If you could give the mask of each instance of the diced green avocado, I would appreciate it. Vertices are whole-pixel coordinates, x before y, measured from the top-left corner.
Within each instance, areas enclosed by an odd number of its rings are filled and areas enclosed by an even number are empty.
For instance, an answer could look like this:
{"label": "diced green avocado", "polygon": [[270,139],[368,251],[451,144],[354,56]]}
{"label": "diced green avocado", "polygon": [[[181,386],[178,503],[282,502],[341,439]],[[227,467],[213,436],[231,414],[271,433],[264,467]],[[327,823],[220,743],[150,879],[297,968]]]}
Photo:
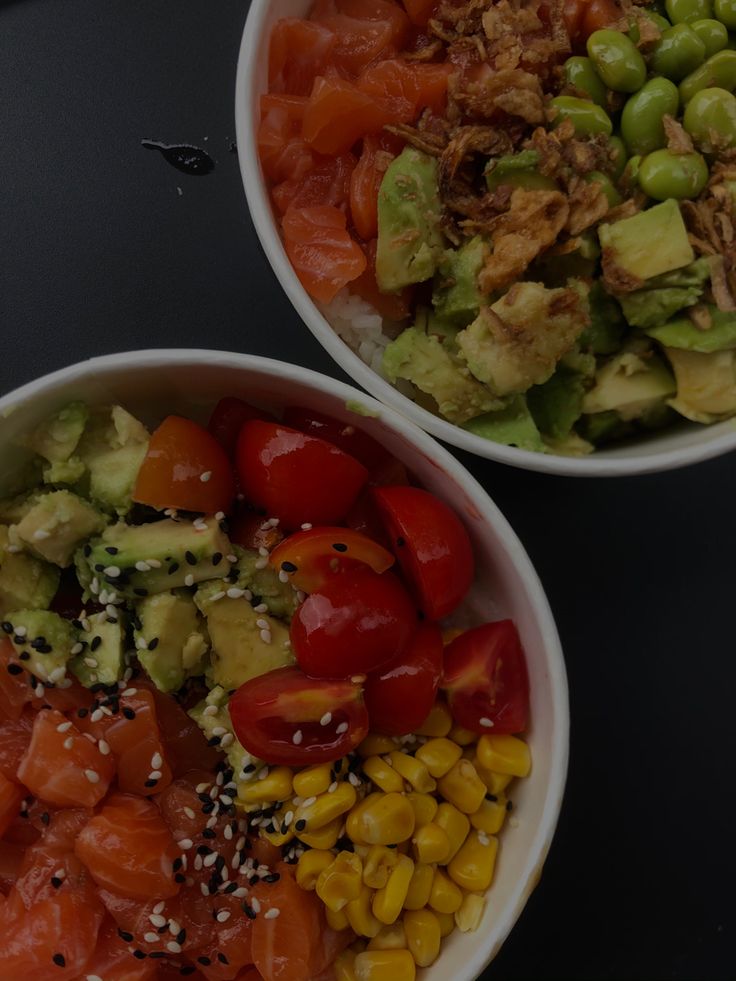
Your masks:
{"label": "diced green avocado", "polygon": [[88,470],[88,495],[102,505],[123,514],[130,508],[133,489],[137,475],[148,448],[149,434],[144,425],[119,405],[93,408],[90,421],[78,449],[78,455]]}
{"label": "diced green avocado", "polygon": [[228,709],[228,694],[222,686],[215,686],[202,701],[188,711],[189,716],[196,722],[212,745],[220,746],[224,735],[232,736],[232,742],[226,738],[227,745],[223,747],[234,776],[234,781],[252,778],[259,760],[246,751],[235,735]]}
{"label": "diced green avocado", "polygon": [[91,687],[96,684],[113,685],[121,679],[125,670],[125,623],[123,610],[119,610],[116,616],[111,620],[105,612],[88,616],[90,630],[80,632],[79,641],[84,645],[84,649],[70,661],[69,668],[84,687]]}
{"label": "diced green avocado", "polygon": [[545,437],[544,441],[547,451],[557,455],[573,457],[580,457],[585,456],[593,452],[595,448],[593,444],[578,434],[575,430],[571,430],[563,439],[557,439],[550,437]]}
{"label": "diced green avocado", "polygon": [[586,440],[596,445],[600,445],[615,440],[621,439],[633,433],[634,427],[632,422],[622,420],[619,414],[614,409],[589,415],[583,415],[578,425],[578,429]]}
{"label": "diced green avocado", "polygon": [[0,524],[0,616],[4,616],[8,611],[20,609],[37,609],[44,610],[48,608],[58,588],[60,577],[60,570],[55,566],[34,557],[24,552],[9,551],[9,528]]}
{"label": "diced green avocado", "polygon": [[231,570],[231,577],[237,573],[238,579],[233,585],[237,588],[247,589],[251,591],[253,605],[265,604],[268,608],[268,612],[273,616],[289,621],[298,606],[297,592],[289,582],[281,582],[277,571],[269,565],[259,569],[259,554],[254,550],[233,546],[233,552],[237,558],[237,563]]}
{"label": "diced green avocado", "polygon": [[537,150],[524,150],[518,153],[490,160],[485,172],[486,182],[489,191],[493,191],[503,185],[533,189],[558,190],[558,185],[552,178],[539,173],[538,168],[540,156]]}
{"label": "diced green avocado", "polygon": [[445,251],[436,276],[432,302],[438,317],[451,321],[469,322],[477,316],[482,300],[477,281],[478,274],[489,253],[488,246],[480,236],[476,236],[458,249],[449,249]]}
{"label": "diced green avocado", "polygon": [[531,414],[540,432],[554,440],[565,440],[582,413],[582,405],[585,392],[589,386],[588,375],[562,362],[554,373],[543,385],[533,386],[527,393],[527,400]]}
{"label": "diced green avocado", "polygon": [[706,353],[665,347],[665,352],[675,373],[678,394],[668,404],[679,413],[694,422],[707,424],[733,416],[736,412],[736,350],[725,350]]}
{"label": "diced green avocado", "polygon": [[675,383],[671,373],[661,359],[655,355],[646,343],[638,339],[629,343],[624,350],[604,363],[597,372],[594,386],[583,398],[583,412],[589,414],[615,410],[625,422],[642,416],[655,405],[662,403],[675,394]]}
{"label": "diced green avocado", "polygon": [[605,291],[600,281],[595,281],[589,291],[590,323],[581,334],[579,343],[582,350],[588,350],[596,355],[612,354],[620,350],[622,338],[626,330],[626,325],[618,302]]}
{"label": "diced green avocado", "polygon": [[17,536],[31,552],[46,560],[63,568],[71,564],[74,552],[82,542],[101,531],[105,527],[107,520],[92,504],[68,490],[57,490],[38,495],[33,506],[15,527]]}
{"label": "diced green avocado", "polygon": [[685,267],[647,280],[646,289],[621,294],[618,298],[628,323],[646,330],[663,324],[678,311],[696,304],[702,296],[704,286],[710,275],[710,264],[708,258],[701,258]]}
{"label": "diced green avocado", "polygon": [[58,413],[38,427],[24,440],[24,444],[52,464],[58,464],[67,461],[73,454],[84,431],[89,414],[87,406],[81,402],[73,402],[61,409]]}
{"label": "diced green avocado", "polygon": [[464,424],[463,428],[474,434],[501,444],[539,452],[545,452],[545,446],[529,409],[524,394],[512,397],[505,408],[479,416]]}
{"label": "diced green avocado", "polygon": [[376,273],[379,289],[384,292],[395,292],[411,284],[425,281],[431,278],[441,258],[444,247],[440,226],[441,206],[438,190],[438,165],[436,159],[411,147],[407,147],[394,159],[385,172],[378,195],[378,236],[376,260]]}
{"label": "diced green avocado", "polygon": [[40,610],[21,610],[8,613],[6,619],[13,627],[13,633],[9,635],[16,653],[26,669],[37,678],[45,682],[58,683],[66,674],[66,666],[78,641],[78,632],[71,623],[53,612]]}
{"label": "diced green avocado", "polygon": [[611,224],[603,223],[598,229],[603,255],[604,272],[609,283],[615,284],[621,272],[626,280],[643,281],[686,265],[693,261],[694,254],[677,200],[669,199],[633,216]]}
{"label": "diced green avocado", "polygon": [[435,399],[440,414],[452,422],[461,424],[485,412],[502,407],[502,403],[471,375],[468,367],[452,355],[436,336],[431,336],[416,326],[405,330],[385,348],[383,362],[383,368],[389,380],[395,383],[399,378],[408,380],[420,390]]}
{"label": "diced green avocado", "polygon": [[91,541],[76,553],[75,559],[79,581],[93,595],[97,595],[100,587],[111,588],[120,596],[134,599],[228,575],[231,566],[227,556],[231,554],[230,542],[215,518],[196,522],[174,519],[165,519],[138,526],[130,526],[121,522],[107,527],[101,536]]}
{"label": "diced green avocado", "polygon": [[736,313],[719,311],[715,306],[707,305],[713,325],[706,330],[701,330],[686,316],[677,318],[647,331],[648,335],[667,348],[674,348],[706,354],[736,348]]}
{"label": "diced green avocado", "polygon": [[137,606],[136,610],[140,628],[135,630],[134,635],[138,658],[156,687],[165,692],[177,691],[189,677],[203,674],[205,669],[204,659],[210,645],[204,621],[191,596],[184,591],[158,593],[143,599]]}
{"label": "diced green avocado", "polygon": [[43,468],[43,479],[44,483],[52,485],[74,485],[79,483],[85,477],[87,469],[82,461],[76,455],[72,455],[68,460],[49,464]]}

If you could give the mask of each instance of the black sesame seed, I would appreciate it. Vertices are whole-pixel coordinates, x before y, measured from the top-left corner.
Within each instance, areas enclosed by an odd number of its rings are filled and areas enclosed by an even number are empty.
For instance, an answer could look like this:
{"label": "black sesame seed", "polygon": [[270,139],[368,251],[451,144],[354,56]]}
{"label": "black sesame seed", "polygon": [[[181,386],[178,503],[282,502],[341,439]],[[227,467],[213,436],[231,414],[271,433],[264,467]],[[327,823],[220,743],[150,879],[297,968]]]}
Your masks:
{"label": "black sesame seed", "polygon": [[37,645],[36,650],[38,653],[45,654],[51,653],[53,651],[53,647],[49,644],[46,643]]}
{"label": "black sesame seed", "polygon": [[244,766],[242,772],[245,774],[254,772],[256,769],[256,765],[254,764],[249,764],[246,766]]}
{"label": "black sesame seed", "polygon": [[133,951],[133,956],[138,959],[140,960],[145,959],[147,955],[142,950],[138,949],[137,949]]}
{"label": "black sesame seed", "polygon": [[193,566],[197,564],[197,559],[195,555],[191,551],[187,550],[185,553],[185,560],[189,565]]}
{"label": "black sesame seed", "polygon": [[201,956],[197,958],[198,963],[204,966],[210,966],[212,962],[210,958],[206,956]]}
{"label": "black sesame seed", "polygon": [[7,672],[12,675],[17,675],[21,674],[23,670],[21,666],[17,664],[13,663],[9,663],[7,666]]}
{"label": "black sesame seed", "polygon": [[179,567],[180,567],[178,562],[174,562],[169,566],[168,573],[169,575],[173,575],[174,573],[178,571]]}
{"label": "black sesame seed", "polygon": [[192,974],[196,971],[196,968],[191,965],[185,965],[179,968],[179,972],[181,976],[188,976]]}
{"label": "black sesame seed", "polygon": [[108,546],[104,548],[106,552],[111,555],[115,555],[118,554],[119,550],[117,547],[113,546]]}
{"label": "black sesame seed", "polygon": [[218,952],[217,957],[220,962],[225,965],[229,965],[229,961],[225,954],[221,952]]}
{"label": "black sesame seed", "polygon": [[279,873],[272,873],[265,876],[263,881],[267,883],[274,883],[278,881],[281,877]]}
{"label": "black sesame seed", "polygon": [[186,929],[182,929],[175,937],[176,942],[182,945],[185,943],[187,934]]}
{"label": "black sesame seed", "polygon": [[169,928],[168,923],[162,926],[163,927],[158,928],[157,933],[160,935],[167,933]]}
{"label": "black sesame seed", "polygon": [[256,913],[247,903],[243,903],[242,907],[243,911],[248,918],[252,920],[256,919]]}
{"label": "black sesame seed", "polygon": [[101,636],[97,635],[92,638],[90,645],[90,651],[94,652],[102,645],[102,640]]}
{"label": "black sesame seed", "polygon": [[13,637],[13,642],[17,645],[22,645],[26,643],[26,638],[18,635],[17,635]]}
{"label": "black sesame seed", "polygon": [[207,740],[207,745],[211,747],[216,746],[220,744],[220,736],[213,736]]}
{"label": "black sesame seed", "polygon": [[405,539],[401,536],[397,537],[396,542],[397,547],[404,547],[405,545]]}
{"label": "black sesame seed", "polygon": [[203,844],[203,845],[198,846],[196,851],[198,855],[205,856],[211,854],[212,850],[209,846]]}
{"label": "black sesame seed", "polygon": [[182,866],[183,862],[181,857],[177,857],[172,863],[173,871],[177,873]]}
{"label": "black sesame seed", "polygon": [[148,954],[150,959],[160,959],[165,957],[166,953],[163,951],[155,951]]}
{"label": "black sesame seed", "polygon": [[96,563],[94,566],[94,570],[97,572],[103,572],[105,568],[105,566],[101,563]]}
{"label": "black sesame seed", "polygon": [[148,590],[144,588],[134,588],[133,591],[134,594],[141,597],[146,597],[148,594]]}
{"label": "black sesame seed", "polygon": [[338,840],[335,847],[339,850],[342,851],[354,852],[354,843],[346,835]]}
{"label": "black sesame seed", "polygon": [[20,660],[25,661],[29,661],[31,656],[30,653],[26,651],[23,651],[18,655]]}
{"label": "black sesame seed", "polygon": [[201,806],[203,807],[201,809],[203,814],[210,814],[214,809],[215,805],[214,801],[211,800]]}
{"label": "black sesame seed", "polygon": [[238,886],[237,882],[230,882],[227,886],[223,891],[227,894],[230,894],[237,890]]}
{"label": "black sesame seed", "polygon": [[348,550],[348,546],[343,543],[335,543],[331,546],[336,552],[344,553]]}
{"label": "black sesame seed", "polygon": [[506,809],[509,813],[513,808],[513,802],[509,799],[506,804]]}
{"label": "black sesame seed", "polygon": [[91,554],[92,553],[92,549],[90,545],[86,544],[83,548],[83,552],[84,556],[88,558]]}
{"label": "black sesame seed", "polygon": [[204,838],[212,839],[216,837],[216,833],[213,829],[209,828],[205,828],[202,833]]}
{"label": "black sesame seed", "polygon": [[498,797],[492,793],[488,793],[485,795],[485,799],[492,802],[496,802],[498,801]]}
{"label": "black sesame seed", "polygon": [[78,718],[84,718],[89,714],[89,710],[88,709],[83,707],[83,708],[78,709],[77,714]]}
{"label": "black sesame seed", "polygon": [[180,872],[177,872],[174,876],[174,880],[176,883],[183,884],[186,880],[186,876]]}
{"label": "black sesame seed", "polygon": [[299,819],[294,825],[296,833],[303,831],[306,827],[306,823],[307,823],[305,819]]}
{"label": "black sesame seed", "polygon": [[215,566],[219,565],[222,560],[223,556],[221,552],[215,552],[211,558],[212,565]]}
{"label": "black sesame seed", "polygon": [[158,781],[159,780],[153,779],[149,779],[144,782],[144,787],[149,788],[155,787],[157,785]]}
{"label": "black sesame seed", "polygon": [[133,934],[123,930],[118,929],[118,935],[124,942],[129,943],[133,941]]}
{"label": "black sesame seed", "polygon": [[122,711],[123,716],[127,719],[132,721],[137,716],[134,710],[128,707],[124,707]]}
{"label": "black sesame seed", "polygon": [[54,964],[62,968],[66,966],[66,963],[64,955],[60,953],[55,953],[52,958]]}
{"label": "black sesame seed", "polygon": [[44,812],[41,816],[41,820],[44,825],[48,826],[50,822],[50,815],[48,812]]}
{"label": "black sesame seed", "polygon": [[12,624],[7,621],[3,621],[0,626],[5,633],[10,634],[14,633],[14,628]]}
{"label": "black sesame seed", "polygon": [[297,567],[294,563],[287,561],[281,562],[281,569],[285,572],[289,573],[293,573],[297,571]]}
{"label": "black sesame seed", "polygon": [[148,643],[148,650],[151,651],[155,650],[159,644],[159,638],[154,636]]}
{"label": "black sesame seed", "polygon": [[225,866],[225,861],[224,857],[219,855],[215,862],[215,868],[220,875],[222,871]]}

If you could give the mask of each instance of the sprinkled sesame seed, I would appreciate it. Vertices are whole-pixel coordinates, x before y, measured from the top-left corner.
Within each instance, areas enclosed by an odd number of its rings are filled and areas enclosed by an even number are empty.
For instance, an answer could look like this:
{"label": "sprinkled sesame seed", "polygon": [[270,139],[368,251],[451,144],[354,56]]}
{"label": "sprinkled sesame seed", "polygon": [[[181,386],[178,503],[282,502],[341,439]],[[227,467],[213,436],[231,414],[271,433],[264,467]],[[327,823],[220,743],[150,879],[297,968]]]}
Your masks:
{"label": "sprinkled sesame seed", "polygon": [[229,563],[233,564],[237,562],[237,556],[232,553],[228,553],[230,554],[226,555],[226,559]]}
{"label": "sprinkled sesame seed", "polygon": [[144,934],[144,940],[148,943],[153,944],[158,942],[159,938],[158,934],[154,932],[148,932]]}
{"label": "sprinkled sesame seed", "polygon": [[104,740],[100,739],[98,743],[98,749],[102,755],[109,755],[111,751],[109,744]]}
{"label": "sprinkled sesame seed", "polygon": [[231,733],[226,733],[226,735],[222,737],[220,745],[223,749],[229,747],[234,741],[234,735]]}
{"label": "sprinkled sesame seed", "polygon": [[226,596],[225,591],[220,590],[213,594],[210,598],[210,602],[215,602],[220,600]]}
{"label": "sprinkled sesame seed", "polygon": [[210,480],[212,475],[212,471],[204,471],[200,476],[200,482],[206,483]]}
{"label": "sprinkled sesame seed", "polygon": [[118,578],[121,574],[121,569],[116,566],[108,566],[103,569],[104,574],[110,578]]}
{"label": "sprinkled sesame seed", "polygon": [[356,774],[352,772],[348,774],[348,781],[355,787],[361,786],[361,780]]}
{"label": "sprinkled sesame seed", "polygon": [[168,922],[170,934],[176,937],[181,931],[181,926],[177,921],[172,918]]}
{"label": "sprinkled sesame seed", "polygon": [[148,650],[148,644],[144,637],[137,637],[135,641],[135,645],[138,650]]}
{"label": "sprinkled sesame seed", "polygon": [[[203,711],[203,716],[213,716],[218,714],[218,707],[210,703]],[[198,788],[196,792],[201,792]]]}
{"label": "sprinkled sesame seed", "polygon": [[227,590],[226,594],[228,598],[234,599],[243,598],[244,594],[244,589],[236,587],[232,587]]}
{"label": "sprinkled sesame seed", "polygon": [[320,718],[320,726],[327,726],[332,720],[332,716],[331,712],[327,712]]}
{"label": "sprinkled sesame seed", "polygon": [[69,720],[60,724],[56,727],[56,731],[60,733],[64,733],[68,731],[72,726],[72,724]]}
{"label": "sprinkled sesame seed", "polygon": [[223,806],[231,806],[234,802],[234,798],[230,796],[225,794],[221,794],[219,799]]}
{"label": "sprinkled sesame seed", "polygon": [[85,769],[84,773],[86,778],[89,782],[93,784],[97,784],[100,779],[99,774],[95,771],[91,769]]}
{"label": "sprinkled sesame seed", "polygon": [[218,856],[218,852],[211,852],[211,853],[203,857],[203,866],[208,868],[214,865],[217,860]]}
{"label": "sprinkled sesame seed", "polygon": [[44,684],[40,683],[35,686],[34,693],[37,698],[42,698],[45,693]]}
{"label": "sprinkled sesame seed", "polygon": [[[62,968],[66,966],[66,963],[64,955],[60,953],[55,953],[52,958],[54,964]],[[37,537],[37,534],[33,537]]]}
{"label": "sprinkled sesame seed", "polygon": [[366,680],[366,674],[358,674],[351,677],[351,682],[354,684],[363,684]]}
{"label": "sprinkled sesame seed", "polygon": [[227,731],[227,729],[221,726],[217,726],[212,729],[212,734],[215,736],[220,736],[224,735]]}
{"label": "sprinkled sesame seed", "polygon": [[265,629],[261,629],[260,634],[261,640],[266,644],[270,644],[272,641],[272,635],[270,630],[263,628]]}
{"label": "sprinkled sesame seed", "polygon": [[85,977],[87,981],[103,981],[103,980],[99,975],[93,974],[87,974]]}
{"label": "sprinkled sesame seed", "polygon": [[75,656],[81,653],[84,648],[84,644],[78,641],[71,649],[70,653]]}
{"label": "sprinkled sesame seed", "polygon": [[230,919],[231,913],[227,910],[221,910],[216,914],[216,918],[217,922],[222,923],[226,922]]}
{"label": "sprinkled sesame seed", "polygon": [[149,920],[153,926],[159,928],[165,926],[167,922],[165,918],[159,914],[153,914],[153,913],[149,915]]}
{"label": "sprinkled sesame seed", "polygon": [[251,907],[256,914],[261,913],[261,906],[259,900],[254,896],[251,901]]}
{"label": "sprinkled sesame seed", "polygon": [[337,735],[341,735],[348,731],[349,726],[347,722],[343,722],[337,726],[336,731]]}
{"label": "sprinkled sesame seed", "polygon": [[182,949],[181,945],[177,941],[172,940],[166,944],[166,948],[172,953],[181,953]]}
{"label": "sprinkled sesame seed", "polygon": [[47,529],[39,528],[34,532],[33,537],[34,540],[39,541],[44,540],[49,538],[51,534]]}
{"label": "sprinkled sesame seed", "polygon": [[136,695],[138,691],[136,687],[129,687],[124,690],[121,697],[132,697]]}
{"label": "sprinkled sesame seed", "polygon": [[264,557],[260,557],[255,561],[254,566],[256,570],[261,570],[266,568],[268,564],[268,559]]}
{"label": "sprinkled sesame seed", "polygon": [[162,913],[165,907],[165,901],[161,901],[153,907],[152,912],[157,915]]}
{"label": "sprinkled sesame seed", "polygon": [[280,914],[280,909],[274,907],[268,910],[264,915],[264,919],[273,919],[277,918]]}
{"label": "sprinkled sesame seed", "polygon": [[70,736],[64,741],[63,745],[64,749],[69,750],[73,748],[74,743],[74,739]]}
{"label": "sprinkled sesame seed", "polygon": [[304,801],[302,806],[307,808],[313,805],[317,800],[316,796],[311,796]]}
{"label": "sprinkled sesame seed", "polygon": [[159,769],[162,765],[163,761],[161,754],[159,752],[155,752],[151,759],[151,767],[155,769]]}
{"label": "sprinkled sesame seed", "polygon": [[307,531],[312,529],[313,525],[308,522],[306,522],[301,524],[301,530]]}
{"label": "sprinkled sesame seed", "polygon": [[335,793],[338,787],[338,783],[337,781],[333,781],[333,782],[328,788],[328,793]]}
{"label": "sprinkled sesame seed", "polygon": [[194,576],[191,574],[186,574],[184,582],[187,587],[190,587],[194,585]]}

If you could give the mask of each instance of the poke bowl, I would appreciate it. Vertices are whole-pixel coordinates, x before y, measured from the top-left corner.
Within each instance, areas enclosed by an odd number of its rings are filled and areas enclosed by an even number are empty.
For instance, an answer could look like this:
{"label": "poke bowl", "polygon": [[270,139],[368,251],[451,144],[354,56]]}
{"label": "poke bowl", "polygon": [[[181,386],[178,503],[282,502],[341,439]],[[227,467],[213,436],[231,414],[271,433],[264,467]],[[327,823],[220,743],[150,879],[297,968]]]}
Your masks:
{"label": "poke bowl", "polygon": [[241,172],[251,216],[271,268],[305,324],[352,380],[441,440],[464,450],[520,468],[570,475],[611,476],[667,470],[716,456],[736,447],[735,308],[730,234],[717,223],[732,220],[731,156],[736,137],[736,71],[729,3],[677,4],[624,8],[614,0],[594,4],[588,17],[585,3],[525,3],[526,23],[504,2],[466,8],[421,0],[253,0],[244,32],[236,82],[235,110]]}
{"label": "poke bowl", "polygon": [[568,756],[568,709],[565,671],[557,633],[543,590],[519,540],[484,491],[451,455],[399,414],[348,386],[293,365],[245,355],[199,350],[157,350],[98,357],[47,376],[1,398],[3,471],[0,486],[0,795],[3,913],[0,976],[10,979],[128,976],[147,981],[175,972],[212,981],[410,978],[474,980],[497,952],[540,877],[561,806]]}

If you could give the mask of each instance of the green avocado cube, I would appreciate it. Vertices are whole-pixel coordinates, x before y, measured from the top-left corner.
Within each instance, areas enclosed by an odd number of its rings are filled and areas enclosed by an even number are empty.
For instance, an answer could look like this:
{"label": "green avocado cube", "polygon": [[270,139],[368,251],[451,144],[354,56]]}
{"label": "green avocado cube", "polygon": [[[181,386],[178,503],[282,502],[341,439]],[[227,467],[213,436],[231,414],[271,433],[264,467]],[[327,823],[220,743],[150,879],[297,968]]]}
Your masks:
{"label": "green avocado cube", "polygon": [[721,311],[709,304],[707,308],[711,318],[712,326],[702,331],[685,315],[647,330],[647,334],[667,348],[674,348],[706,354],[736,348],[736,313]]}
{"label": "green avocado cube", "polygon": [[15,527],[16,534],[29,551],[43,559],[64,568],[71,565],[74,553],[81,543],[105,527],[108,520],[87,501],[67,490],[55,490],[37,496],[32,507]]}
{"label": "green avocado cube", "polygon": [[545,452],[545,446],[534,420],[528,408],[525,396],[517,395],[509,400],[508,404],[502,409],[479,416],[465,423],[463,428],[476,435],[501,444],[539,452]]}
{"label": "green avocado cube", "polygon": [[478,275],[489,253],[488,246],[480,236],[476,236],[458,249],[449,249],[445,251],[436,276],[432,301],[437,317],[454,322],[468,323],[476,317],[483,299],[478,286]]}
{"label": "green avocado cube", "polygon": [[52,417],[39,426],[24,440],[24,444],[52,464],[62,463],[68,460],[74,452],[84,431],[89,414],[87,406],[81,402],[73,402],[63,408]]}
{"label": "green avocado cube", "polygon": [[606,279],[614,286],[620,276],[629,281],[643,281],[686,265],[693,261],[694,254],[677,200],[669,199],[640,213],[612,224],[603,223],[598,228],[600,242],[603,252],[603,262]]}
{"label": "green avocado cube", "polygon": [[587,414],[615,410],[623,421],[629,421],[643,416],[654,406],[675,395],[676,387],[672,374],[662,360],[654,354],[646,342],[637,340],[627,344],[624,350],[601,365],[596,374],[595,385],[584,395],[582,411]]}
{"label": "green avocado cube", "polygon": [[137,606],[137,616],[140,627],[135,630],[134,636],[138,659],[157,688],[165,693],[180,689],[188,677],[204,674],[205,668],[204,658],[210,646],[204,621],[191,596],[183,591],[170,592],[166,591],[143,599]]}
{"label": "green avocado cube", "polygon": [[113,685],[122,678],[126,666],[125,659],[125,613],[118,609],[116,616],[112,618],[104,612],[88,616],[89,630],[80,631],[79,641],[85,648],[70,661],[69,668],[84,687],[91,687],[96,684]]}
{"label": "green avocado cube", "polygon": [[20,609],[47,609],[57,591],[60,579],[60,571],[58,567],[45,562],[22,551],[15,551],[19,546],[14,546],[10,543],[8,526],[0,525],[0,616],[4,616],[8,611]]}
{"label": "green avocado cube", "polygon": [[6,621],[13,629],[9,636],[16,653],[26,670],[42,682],[57,684],[65,678],[67,663],[76,651],[78,640],[78,631],[70,622],[53,612],[41,610],[20,610],[9,612],[6,616]]}

